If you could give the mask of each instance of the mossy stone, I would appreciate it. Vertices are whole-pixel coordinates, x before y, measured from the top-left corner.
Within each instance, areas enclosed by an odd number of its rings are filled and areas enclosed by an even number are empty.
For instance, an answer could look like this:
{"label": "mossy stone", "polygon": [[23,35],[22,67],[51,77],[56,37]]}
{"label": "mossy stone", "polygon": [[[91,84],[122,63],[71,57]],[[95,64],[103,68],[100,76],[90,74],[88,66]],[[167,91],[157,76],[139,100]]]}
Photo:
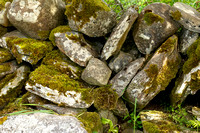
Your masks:
{"label": "mossy stone", "polygon": [[173,19],[177,21],[179,21],[180,20],[182,16],[180,11],[176,10],[177,11],[171,11],[170,13]]}
{"label": "mossy stone", "polygon": [[8,2],[12,2],[14,0],[1,0],[0,3],[0,11],[5,7],[5,3]]}
{"label": "mossy stone", "polygon": [[192,91],[196,91],[199,90],[200,80],[200,70],[197,70],[197,71],[191,74],[191,79],[189,83],[188,83],[190,87],[190,88]]}
{"label": "mossy stone", "polygon": [[144,19],[143,17],[144,21],[148,24],[146,25],[152,25],[154,22],[157,23],[159,22],[162,23],[164,22],[164,18],[163,18],[160,16],[151,12],[146,12],[144,15]]}
{"label": "mossy stone", "polygon": [[9,63],[2,63],[4,64],[0,64],[0,73],[6,72],[11,70],[11,67]]}
{"label": "mossy stone", "polygon": [[[0,58],[1,56],[0,60],[0,64],[15,58],[13,56],[7,49],[1,48],[0,49]],[[1,70],[1,69],[0,68],[0,70]]]}
{"label": "mossy stone", "polygon": [[0,37],[4,35],[6,32],[7,34],[7,28],[4,27],[0,25]]}
{"label": "mossy stone", "polygon": [[39,31],[37,32],[39,37],[42,38],[48,38],[50,33],[50,31]]}

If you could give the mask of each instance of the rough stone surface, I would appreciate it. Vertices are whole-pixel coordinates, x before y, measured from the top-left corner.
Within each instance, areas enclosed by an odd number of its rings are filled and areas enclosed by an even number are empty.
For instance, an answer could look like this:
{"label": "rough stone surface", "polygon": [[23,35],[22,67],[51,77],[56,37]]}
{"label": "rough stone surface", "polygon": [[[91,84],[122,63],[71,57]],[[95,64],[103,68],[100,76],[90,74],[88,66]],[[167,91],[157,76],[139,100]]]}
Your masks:
{"label": "rough stone surface", "polygon": [[132,61],[133,59],[131,55],[127,53],[125,53],[122,51],[120,51],[118,55],[113,58],[110,62],[108,66],[109,66],[110,69],[117,73],[120,71]]}
{"label": "rough stone surface", "polygon": [[33,113],[35,114],[23,115],[9,116],[5,122],[1,125],[0,126],[0,132],[8,133],[8,132],[12,133],[17,132],[22,133],[20,132],[27,133],[35,133],[33,132],[47,133],[87,133],[86,129],[84,129],[81,122],[76,118],[72,116],[62,116],[50,114],[42,113]]}
{"label": "rough stone surface", "polygon": [[115,109],[112,110],[112,111],[116,117],[117,116],[123,118],[129,114],[128,109],[124,103],[122,99],[118,99],[118,101],[116,105]]}
{"label": "rough stone surface", "polygon": [[126,68],[122,70],[112,78],[109,82],[113,86],[110,88],[114,89],[114,90],[118,95],[120,98],[124,93],[126,88],[132,79],[136,74],[143,64],[145,60],[144,58],[138,58],[140,59],[136,59],[136,60],[131,62]]}
{"label": "rough stone surface", "polygon": [[19,66],[15,60],[13,61],[2,63],[0,65],[0,79],[7,75],[7,74],[11,74],[11,73],[15,72],[15,71]]}
{"label": "rough stone surface", "polygon": [[[93,0],[77,1],[73,0],[66,5],[66,9],[65,13],[68,19],[69,23],[69,25],[72,30],[79,31],[91,37],[98,37],[103,36],[110,32],[113,27],[115,26],[116,22],[115,20],[116,14],[112,11],[110,9],[102,0]],[[87,8],[90,7],[89,9]]]}
{"label": "rough stone surface", "polygon": [[3,79],[2,79],[0,83],[1,83],[0,86],[0,108],[4,107],[7,103],[12,101],[16,99],[15,98],[20,94],[22,88],[26,81],[27,80],[30,69],[28,66],[22,66],[18,68],[15,73],[8,75]]}
{"label": "rough stone surface", "polygon": [[44,40],[47,39],[51,30],[61,24],[64,18],[64,12],[65,6],[63,1],[61,0],[36,0],[38,1],[32,0],[13,0],[9,9],[8,12],[7,16],[12,25],[16,27],[18,30],[34,39],[40,39]]}
{"label": "rough stone surface", "polygon": [[73,32],[59,33],[55,33],[55,42],[57,46],[60,50],[61,51],[65,54],[74,62],[81,66],[86,66],[88,62],[91,58],[95,56],[95,52],[92,51],[91,47],[84,39],[82,35],[83,34],[77,33],[79,32],[75,32],[71,31]]}
{"label": "rough stone surface", "polygon": [[179,51],[184,54],[186,54],[188,48],[198,39],[199,35],[198,33],[188,30],[184,28],[182,34],[180,38]]}
{"label": "rough stone surface", "polygon": [[150,53],[160,46],[162,43],[164,41],[169,37],[175,33],[179,28],[180,27],[178,23],[173,20],[169,15],[169,10],[172,8],[168,5],[163,3],[154,3],[145,7],[139,15],[137,23],[135,25],[133,34],[134,40],[140,52],[144,54],[148,54]]}
{"label": "rough stone surface", "polygon": [[138,12],[133,8],[135,7],[131,7],[127,9],[127,10],[124,14],[119,21],[119,22],[113,30],[111,34],[103,48],[101,56],[101,58],[106,60],[113,55],[117,54],[120,50],[123,44],[126,39],[127,35],[138,16]]}
{"label": "rough stone surface", "polygon": [[170,12],[170,14],[174,20],[175,20],[185,27],[187,29],[191,31],[200,33],[200,13],[195,9],[190,6],[180,2],[175,2],[177,3],[174,3]]}
{"label": "rough stone surface", "polygon": [[92,58],[89,62],[87,66],[83,71],[81,77],[83,80],[92,85],[96,85],[100,86],[107,85],[108,82],[111,75],[111,71],[105,63],[100,60],[96,58]]}
{"label": "rough stone surface", "polygon": [[165,41],[161,46],[154,54],[153,56],[148,62],[142,70],[137,73],[135,77],[134,77],[126,90],[125,95],[126,98],[134,103],[134,102],[137,97],[137,105],[138,109],[141,109],[147,105],[160,91],[165,90],[165,89],[172,79],[175,78],[177,72],[179,67],[180,61],[180,56],[177,49],[177,44],[178,38],[174,35]]}
{"label": "rough stone surface", "polygon": [[6,26],[4,27],[10,26],[10,23],[7,17],[7,15],[8,9],[11,3],[9,2],[8,1],[5,5],[5,9],[4,7],[1,11],[0,9],[0,25]]}

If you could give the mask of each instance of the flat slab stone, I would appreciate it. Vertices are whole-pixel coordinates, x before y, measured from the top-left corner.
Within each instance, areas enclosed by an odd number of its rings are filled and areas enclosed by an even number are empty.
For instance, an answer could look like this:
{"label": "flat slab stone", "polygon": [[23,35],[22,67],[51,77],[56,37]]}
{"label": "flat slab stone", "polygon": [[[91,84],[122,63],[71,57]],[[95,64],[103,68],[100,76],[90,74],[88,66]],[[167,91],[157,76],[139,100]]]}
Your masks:
{"label": "flat slab stone", "polygon": [[125,13],[124,13],[119,21],[119,22],[113,30],[111,34],[103,48],[101,55],[101,58],[105,60],[106,60],[113,55],[116,55],[120,50],[122,46],[126,39],[127,35],[138,16],[138,12],[133,8],[135,7],[129,7]]}
{"label": "flat slab stone", "polygon": [[70,116],[62,116],[50,114],[42,113],[33,113],[35,114],[23,115],[9,116],[5,122],[1,125],[0,126],[0,132],[4,133],[13,132],[19,132],[28,133],[33,132],[31,133],[37,132],[50,133],[87,133],[86,129],[83,127],[83,123],[80,122],[76,117]]}

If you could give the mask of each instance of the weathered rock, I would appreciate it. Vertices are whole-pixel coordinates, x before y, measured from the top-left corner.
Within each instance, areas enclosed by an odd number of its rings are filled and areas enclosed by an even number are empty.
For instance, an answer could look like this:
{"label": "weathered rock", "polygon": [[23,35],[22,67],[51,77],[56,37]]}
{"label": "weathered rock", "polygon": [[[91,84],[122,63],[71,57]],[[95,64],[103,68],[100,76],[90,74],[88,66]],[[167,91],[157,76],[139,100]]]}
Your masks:
{"label": "weathered rock", "polygon": [[162,132],[166,132],[175,133],[180,132],[180,130],[178,126],[173,122],[169,119],[168,114],[166,114],[160,111],[149,111],[145,112],[140,112],[140,118],[142,122],[143,128],[143,132],[145,133]]}
{"label": "weathered rock", "polygon": [[200,13],[195,9],[190,6],[180,2],[175,2],[177,3],[174,3],[170,11],[170,14],[174,20],[175,20],[185,27],[187,29],[191,31],[200,33]]}
{"label": "weathered rock", "polygon": [[0,37],[4,35],[7,31],[7,28],[4,27],[0,25]]}
{"label": "weathered rock", "polygon": [[124,70],[122,70],[112,78],[109,82],[111,85],[112,83],[112,88],[118,95],[120,97],[123,95],[127,86],[138,71],[142,66],[145,60],[144,58],[138,58],[140,59],[136,59],[136,60],[131,62]]}
{"label": "weathered rock", "polygon": [[83,71],[81,77],[84,81],[92,85],[96,85],[100,86],[107,85],[108,82],[112,72],[105,63],[100,60],[96,58],[92,58],[89,62],[87,66]]}
{"label": "weathered rock", "polygon": [[119,21],[119,22],[113,30],[105,45],[104,46],[102,51],[101,58],[106,60],[113,55],[117,54],[120,50],[123,44],[126,39],[127,35],[138,16],[138,12],[133,8],[135,7],[131,7],[127,9],[127,10],[124,14]]}
{"label": "weathered rock", "polygon": [[20,32],[16,30],[15,31],[9,32],[3,35],[0,39],[0,47],[2,47],[8,49],[10,48],[8,48],[7,39],[5,38],[10,38],[8,37],[15,38],[28,38]]}
{"label": "weathered rock", "polygon": [[43,60],[43,64],[36,69],[30,74],[28,82],[26,84],[25,88],[32,93],[33,93],[40,96],[41,97],[57,104],[69,107],[80,108],[86,108],[90,107],[93,102],[93,97],[91,93],[92,88],[82,81],[76,76],[80,74],[80,70],[78,66],[73,64],[74,63],[70,64],[70,61],[66,61],[67,57],[63,58],[63,55],[53,51],[53,52],[49,53]]}
{"label": "weathered rock", "polygon": [[36,1],[32,0],[13,0],[9,9],[8,12],[7,16],[12,25],[16,27],[18,30],[34,39],[40,39],[44,40],[47,39],[51,30],[61,24],[64,19],[64,13],[65,5],[63,1],[61,0],[40,0]]}
{"label": "weathered rock", "polygon": [[44,132],[59,133],[63,132],[68,133],[87,133],[86,129],[83,127],[83,123],[80,122],[76,117],[70,116],[62,116],[50,114],[42,113],[33,113],[35,114],[23,115],[9,116],[5,122],[1,125],[0,126],[0,132],[8,133],[9,132],[22,132],[26,133],[31,132]]}
{"label": "weathered rock", "polygon": [[127,53],[125,53],[121,51],[120,51],[118,55],[113,58],[110,62],[108,66],[109,66],[110,69],[117,73],[123,69],[124,69],[124,67],[128,65],[133,59],[131,55]]}
{"label": "weathered rock", "polygon": [[91,58],[95,56],[95,52],[93,52],[90,45],[84,40],[83,35],[77,32],[71,31],[69,31],[65,33],[55,33],[55,42],[57,46],[60,50],[61,51],[65,54],[74,62],[80,65],[81,66],[86,66],[88,62]]}
{"label": "weathered rock", "polygon": [[144,54],[148,54],[150,53],[160,46],[162,42],[175,33],[179,28],[180,27],[178,23],[173,20],[169,15],[169,10],[172,8],[168,5],[163,3],[154,3],[145,7],[139,15],[138,20],[135,26],[133,34],[134,40],[140,52]]}
{"label": "weathered rock", "polygon": [[19,65],[22,61],[30,62],[29,63],[33,65],[34,65],[48,53],[53,50],[53,46],[50,42],[37,40],[29,38],[7,38],[7,45],[12,53],[13,55],[16,59]]}
{"label": "weathered rock", "polygon": [[6,26],[4,27],[10,26],[10,23],[7,17],[7,15],[8,9],[11,3],[9,3],[13,0],[6,0],[5,3],[6,1],[5,6],[5,7],[1,9],[1,7],[2,7],[4,6],[0,5],[1,6],[0,9],[0,25]]}
{"label": "weathered rock", "polygon": [[115,115],[120,117],[123,118],[129,114],[128,109],[124,103],[122,99],[118,99],[118,101],[116,105],[115,109],[112,110],[112,111],[114,114]]}
{"label": "weathered rock", "polygon": [[0,108],[4,107],[7,103],[12,102],[21,92],[21,90],[26,81],[27,80],[30,69],[30,68],[26,66],[22,66],[20,67],[13,73],[6,76],[6,77],[1,80],[0,85]]}
{"label": "weathered rock", "polygon": [[11,74],[11,73],[15,72],[15,71],[19,66],[15,60],[13,61],[7,62],[0,64],[0,79],[7,75],[7,74]]}
{"label": "weathered rock", "polygon": [[59,114],[73,115],[74,116],[87,111],[86,109],[71,108],[65,107],[60,107],[40,97],[34,94],[29,94],[31,95],[27,97],[29,103],[34,104],[40,105],[42,106],[37,106],[37,109],[41,110],[40,109],[44,110],[45,109],[49,109],[54,111]]}
{"label": "weathered rock", "polygon": [[134,77],[126,90],[125,94],[126,98],[134,103],[134,102],[137,97],[137,105],[138,109],[141,109],[147,105],[160,91],[165,90],[165,89],[173,78],[175,78],[176,74],[178,70],[181,59],[177,49],[177,44],[178,38],[174,35],[165,41],[161,46],[155,53],[153,56],[141,71],[138,72],[135,77]]}
{"label": "weathered rock", "polygon": [[186,54],[188,48],[198,39],[199,35],[198,33],[188,30],[184,28],[182,34],[180,38],[179,49],[180,52],[184,54]]}
{"label": "weathered rock", "polygon": [[3,48],[0,48],[0,64],[10,60],[14,59],[14,58],[11,53],[7,50]]}
{"label": "weathered rock", "polygon": [[115,20],[116,14],[112,11],[111,10],[103,0],[84,0],[79,1],[73,0],[69,2],[68,2],[66,6],[65,16],[66,15],[67,16],[69,23],[69,25],[72,30],[79,31],[91,37],[96,37],[103,36],[110,32],[113,27],[115,26],[116,22]]}
{"label": "weathered rock", "polygon": [[192,114],[196,117],[199,122],[200,120],[200,108],[196,107],[192,107]]}

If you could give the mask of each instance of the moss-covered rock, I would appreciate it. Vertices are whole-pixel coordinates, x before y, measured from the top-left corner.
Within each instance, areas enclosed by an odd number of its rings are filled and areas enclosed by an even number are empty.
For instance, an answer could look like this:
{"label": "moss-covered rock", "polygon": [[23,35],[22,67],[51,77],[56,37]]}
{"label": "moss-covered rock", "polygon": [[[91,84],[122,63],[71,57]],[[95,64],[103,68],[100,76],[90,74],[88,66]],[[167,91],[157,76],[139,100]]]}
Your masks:
{"label": "moss-covered rock", "polygon": [[68,0],[65,2],[67,3],[66,8],[65,15],[68,17],[69,23],[70,28],[76,31],[80,31],[87,35],[91,37],[103,36],[108,33],[112,29],[115,24],[115,13],[111,11],[111,10],[104,1],[100,0],[72,0],[68,1]]}
{"label": "moss-covered rock", "polygon": [[148,24],[146,25],[152,25],[154,22],[157,23],[159,22],[162,23],[164,22],[164,18],[163,18],[160,16],[151,12],[146,12],[144,15],[144,19],[143,17],[144,21]]}
{"label": "moss-covered rock", "polygon": [[3,48],[0,48],[0,64],[10,60],[14,59],[13,55],[9,52],[10,51]]}
{"label": "moss-covered rock", "polygon": [[14,0],[1,0],[0,3],[0,12],[4,7],[5,9],[5,3],[8,2],[12,2]]}
{"label": "moss-covered rock", "polygon": [[7,44],[7,45],[16,59],[19,64],[23,61],[22,60],[30,63],[34,65],[42,58],[53,49],[53,44],[52,46],[51,42],[35,40],[36,39],[26,38],[14,38],[10,37],[12,38],[6,38]]}
{"label": "moss-covered rock", "polygon": [[4,35],[6,32],[7,34],[7,28],[4,27],[0,25],[0,37]]}
{"label": "moss-covered rock", "polygon": [[177,21],[179,21],[180,20],[182,16],[180,11],[176,10],[177,11],[171,11],[170,13],[173,19]]}
{"label": "moss-covered rock", "polygon": [[10,74],[14,72],[19,66],[15,60],[9,62],[7,62],[0,64],[0,79],[7,75],[8,74]]}

